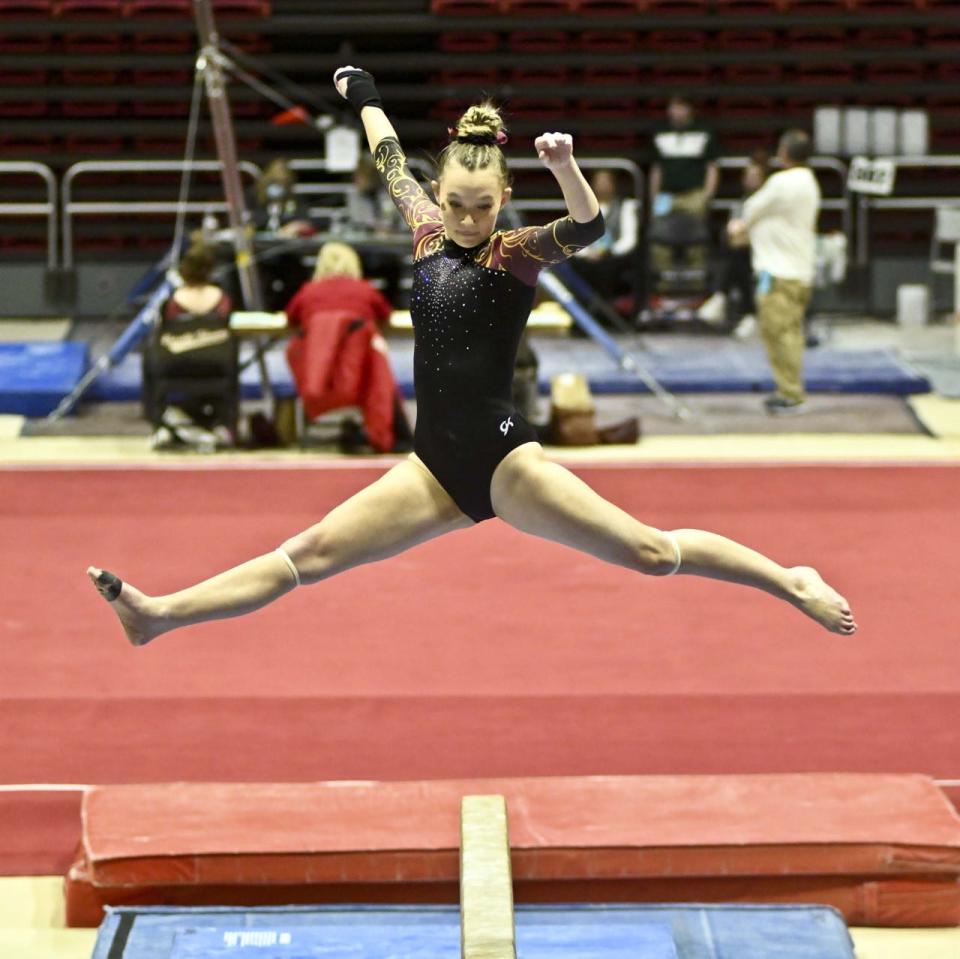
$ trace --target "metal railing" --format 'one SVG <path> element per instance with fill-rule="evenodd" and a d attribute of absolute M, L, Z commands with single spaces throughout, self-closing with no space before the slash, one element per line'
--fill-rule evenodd
<path fill-rule="evenodd" d="M 32 202 L 0 203 L 0 216 L 19 217 L 45 217 L 47 221 L 47 265 L 49 269 L 55 269 L 57 265 L 58 251 L 58 230 L 57 207 L 58 193 L 56 179 L 52 170 L 44 164 L 28 161 L 0 162 L 0 176 L 30 174 L 38 177 L 46 184 L 47 202 Z"/>
<path fill-rule="evenodd" d="M 182 172 L 189 167 L 191 172 L 216 172 L 222 168 L 218 161 L 144 161 L 81 161 L 69 167 L 64 175 L 61 186 L 61 210 L 63 245 L 63 267 L 71 269 L 75 263 L 73 221 L 75 216 L 118 215 L 148 215 L 167 214 L 174 217 L 182 208 L 186 213 L 227 212 L 226 201 L 189 201 L 182 207 L 177 200 L 163 201 L 73 201 L 74 183 L 78 177 L 93 173 L 129 173 Z M 260 167 L 250 162 L 242 161 L 239 165 L 240 171 L 255 180 L 261 173 Z"/>
<path fill-rule="evenodd" d="M 857 209 L 857 232 L 856 261 L 859 266 L 865 266 L 869 259 L 869 246 L 870 212 L 888 210 L 935 210 L 938 206 L 960 204 L 960 196 L 955 197 L 943 196 L 879 197 L 861 195 L 858 200 Z M 960 155 L 944 155 L 942 156 L 896 156 L 887 158 L 894 166 L 895 174 L 902 168 L 960 168 Z"/>
<path fill-rule="evenodd" d="M 809 166 L 815 170 L 837 174 L 840 179 L 840 196 L 831 196 L 823 198 L 820 205 L 822 210 L 830 210 L 839 211 L 841 215 L 843 231 L 847 238 L 848 244 L 852 242 L 854 220 L 852 200 L 847 187 L 848 165 L 834 158 L 816 156 L 809 159 Z M 750 163 L 750 157 L 724 157 L 716 161 L 720 169 L 743 169 Z M 710 205 L 712 209 L 720 209 L 733 210 L 743 202 L 742 200 L 728 199 L 713 199 Z"/>

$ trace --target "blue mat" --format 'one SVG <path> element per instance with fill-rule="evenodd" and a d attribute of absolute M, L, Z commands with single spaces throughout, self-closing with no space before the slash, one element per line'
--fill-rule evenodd
<path fill-rule="evenodd" d="M 311 957 L 363 959 L 458 959 L 460 952 L 459 912 L 456 907 L 333 906 L 242 909 L 147 907 L 110 910 L 99 931 L 92 959 L 249 959 L 307 959 Z M 616 906 L 519 906 L 516 918 L 518 959 L 854 959 L 853 947 L 841 915 L 825 906 Z"/>
<path fill-rule="evenodd" d="M 638 356 L 665 388 L 675 392 L 756 392 L 774 389 L 767 362 L 761 347 L 719 342 L 714 346 L 658 345 Z M 89 366 L 86 343 L 72 341 L 59 343 L 0 344 L 0 413 L 16 413 L 34 417 L 45 416 L 70 391 Z M 823 347 L 806 353 L 805 381 L 811 392 L 847 392 L 903 395 L 930 391 L 930 383 L 890 349 L 853 351 Z M 594 393 L 643 393 L 647 390 L 637 378 L 618 370 L 602 349 L 587 341 L 545 340 L 535 342 L 540 361 L 540 390 L 547 394 L 551 377 L 563 372 L 578 371 L 586 375 Z M 94 382 L 86 398 L 93 401 L 138 401 L 141 393 L 141 359 L 133 353 Z M 413 340 L 391 342 L 391 362 L 405 395 L 413 396 Z M 296 394 L 281 346 L 267 354 L 268 371 L 276 395 L 282 399 Z M 251 364 L 241 375 L 241 394 L 246 400 L 261 396 L 257 367 Z"/>
<path fill-rule="evenodd" d="M 83 342 L 31 342 L 27 343 L 0 343 L 0 414 L 17 414 L 30 417 L 42 417 L 48 415 L 73 388 L 88 368 L 89 358 L 88 345 Z"/>

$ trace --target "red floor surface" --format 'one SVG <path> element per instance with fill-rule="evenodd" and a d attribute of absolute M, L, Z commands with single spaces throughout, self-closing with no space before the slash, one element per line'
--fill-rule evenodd
<path fill-rule="evenodd" d="M 522 535 L 495 520 L 297 593 L 251 617 L 193 628 L 138 650 L 130 647 L 82 572 L 89 563 L 106 565 L 150 593 L 173 590 L 274 546 L 379 474 L 371 469 L 312 470 L 0 471 L 0 779 L 5 782 L 140 782 L 178 780 L 294 780 L 764 771 L 891 771 L 960 779 L 960 679 L 954 553 L 960 539 L 959 470 L 951 467 L 587 469 L 580 474 L 600 492 L 653 525 L 703 527 L 741 539 L 787 564 L 815 564 L 853 603 L 862 630 L 852 641 L 830 636 L 789 607 L 759 592 L 686 577 L 650 580 Z M 0 795 L 0 871 L 10 874 L 59 871 L 67 865 L 77 830 L 77 799 Z"/>

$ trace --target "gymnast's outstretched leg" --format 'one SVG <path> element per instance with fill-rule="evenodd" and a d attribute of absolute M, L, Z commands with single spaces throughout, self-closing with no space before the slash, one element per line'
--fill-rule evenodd
<path fill-rule="evenodd" d="M 151 597 L 97 567 L 89 567 L 88 575 L 117 614 L 131 644 L 142 645 L 165 632 L 201 622 L 244 615 L 270 603 L 302 584 L 313 584 L 350 568 L 389 557 L 446 532 L 473 524 L 414 455 L 327 514 L 319 523 L 286 541 L 281 547 L 174 594 Z"/>
<path fill-rule="evenodd" d="M 848 603 L 810 567 L 784 568 L 760 553 L 717 534 L 691 529 L 664 532 L 645 525 L 603 498 L 567 469 L 546 459 L 539 444 L 529 443 L 514 449 L 498 466 L 491 484 L 492 503 L 498 516 L 518 529 L 584 551 L 606 561 L 652 575 L 691 574 L 759 588 L 790 603 L 829 630 L 848 636 L 857 629 Z"/>

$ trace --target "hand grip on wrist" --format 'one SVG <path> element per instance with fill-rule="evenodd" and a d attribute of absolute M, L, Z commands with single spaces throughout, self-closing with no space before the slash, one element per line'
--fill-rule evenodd
<path fill-rule="evenodd" d="M 334 76 L 334 82 L 347 78 L 345 97 L 358 115 L 364 106 L 375 106 L 382 109 L 383 104 L 372 75 L 368 72 L 357 68 L 348 67 L 337 70 Z"/>

